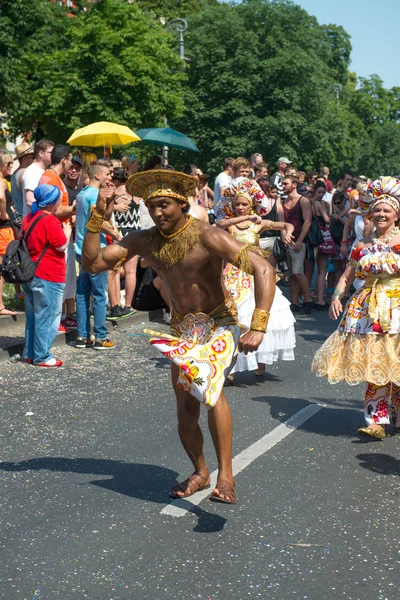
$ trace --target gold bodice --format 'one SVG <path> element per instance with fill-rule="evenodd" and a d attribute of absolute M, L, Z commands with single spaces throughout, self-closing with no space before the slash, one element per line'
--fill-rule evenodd
<path fill-rule="evenodd" d="M 256 227 L 257 227 L 255 223 L 251 222 L 249 227 L 244 230 L 240 230 L 236 227 L 232 228 L 232 235 L 240 242 L 254 246 L 259 247 L 259 235 L 257 232 Z"/>

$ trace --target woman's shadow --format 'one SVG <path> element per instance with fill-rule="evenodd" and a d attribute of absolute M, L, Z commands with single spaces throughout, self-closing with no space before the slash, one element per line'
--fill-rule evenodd
<path fill-rule="evenodd" d="M 0 469 L 7 472 L 35 471 L 43 470 L 84 474 L 100 476 L 107 475 L 107 479 L 97 479 L 86 483 L 134 498 L 161 504 L 169 503 L 169 493 L 176 483 L 178 473 L 170 469 L 146 463 L 128 463 L 121 461 L 105 459 L 87 458 L 41 457 L 19 462 L 0 462 Z M 219 516 L 196 507 L 191 511 L 198 516 L 199 522 L 193 530 L 199 532 L 213 532 L 222 530 L 227 520 Z M 188 501 L 188 511 L 193 506 Z"/>

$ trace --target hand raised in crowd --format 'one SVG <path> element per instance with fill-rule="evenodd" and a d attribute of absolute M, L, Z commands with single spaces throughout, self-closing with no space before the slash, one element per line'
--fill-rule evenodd
<path fill-rule="evenodd" d="M 96 209 L 100 214 L 105 215 L 108 209 L 110 208 L 114 201 L 115 191 L 115 187 L 112 183 L 112 187 L 105 187 L 100 189 L 96 205 Z"/>
<path fill-rule="evenodd" d="M 329 310 L 329 315 L 332 320 L 336 320 L 339 318 L 340 314 L 343 310 L 342 302 L 338 299 L 334 299 L 331 303 Z"/>

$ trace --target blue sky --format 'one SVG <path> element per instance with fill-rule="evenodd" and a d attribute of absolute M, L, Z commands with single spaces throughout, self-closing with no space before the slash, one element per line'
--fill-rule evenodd
<path fill-rule="evenodd" d="M 374 73 L 378 74 L 384 82 L 385 87 L 400 86 L 400 71 L 399 67 L 400 51 L 400 33 L 399 29 L 400 17 L 400 0 L 294 0 L 294 2 L 302 7 L 310 14 L 316 17 L 320 24 L 327 24 L 331 23 L 343 26 L 351 37 L 352 49 L 350 70 L 355 71 L 358 76 L 367 77 Z"/>

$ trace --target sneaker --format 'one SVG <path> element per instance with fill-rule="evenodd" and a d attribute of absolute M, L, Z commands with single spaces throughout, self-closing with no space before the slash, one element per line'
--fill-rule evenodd
<path fill-rule="evenodd" d="M 78 338 L 76 339 L 75 348 L 82 349 L 89 348 L 93 347 L 94 342 L 92 340 L 88 339 L 80 338 Z"/>
<path fill-rule="evenodd" d="M 137 312 L 136 309 L 131 308 L 131 307 L 126 306 L 124 307 L 120 307 L 120 312 L 121 318 L 123 318 L 131 316 Z"/>
<path fill-rule="evenodd" d="M 106 338 L 105 340 L 97 340 L 94 342 L 93 349 L 96 350 L 109 350 L 115 348 L 115 344 Z"/>
<path fill-rule="evenodd" d="M 112 307 L 110 311 L 107 312 L 106 320 L 114 320 L 122 318 L 121 311 L 121 307 L 117 305 L 113 307 Z"/>
<path fill-rule="evenodd" d="M 47 361 L 43 363 L 37 364 L 34 366 L 43 367 L 59 367 L 63 365 L 63 363 L 61 360 L 57 360 L 53 358 L 52 358 Z"/>
<path fill-rule="evenodd" d="M 303 302 L 303 312 L 306 314 L 310 314 L 312 309 L 314 308 L 314 304 L 311 300 L 311 302 Z"/>
<path fill-rule="evenodd" d="M 70 330 L 76 330 L 77 328 L 77 324 L 76 320 L 71 319 L 70 316 L 66 316 L 66 318 L 62 320 L 60 324 L 66 328 Z"/>
<path fill-rule="evenodd" d="M 60 324 L 58 328 L 58 332 L 61 333 L 69 333 L 70 331 L 70 329 L 66 327 L 61 323 Z"/>
<path fill-rule="evenodd" d="M 69 318 L 75 321 L 77 321 L 77 316 L 76 312 L 72 312 L 74 313 L 70 313 L 66 316 Z"/>
<path fill-rule="evenodd" d="M 290 305 L 290 309 L 292 312 L 293 313 L 300 313 L 301 311 L 301 309 L 299 305 L 291 303 Z"/>

